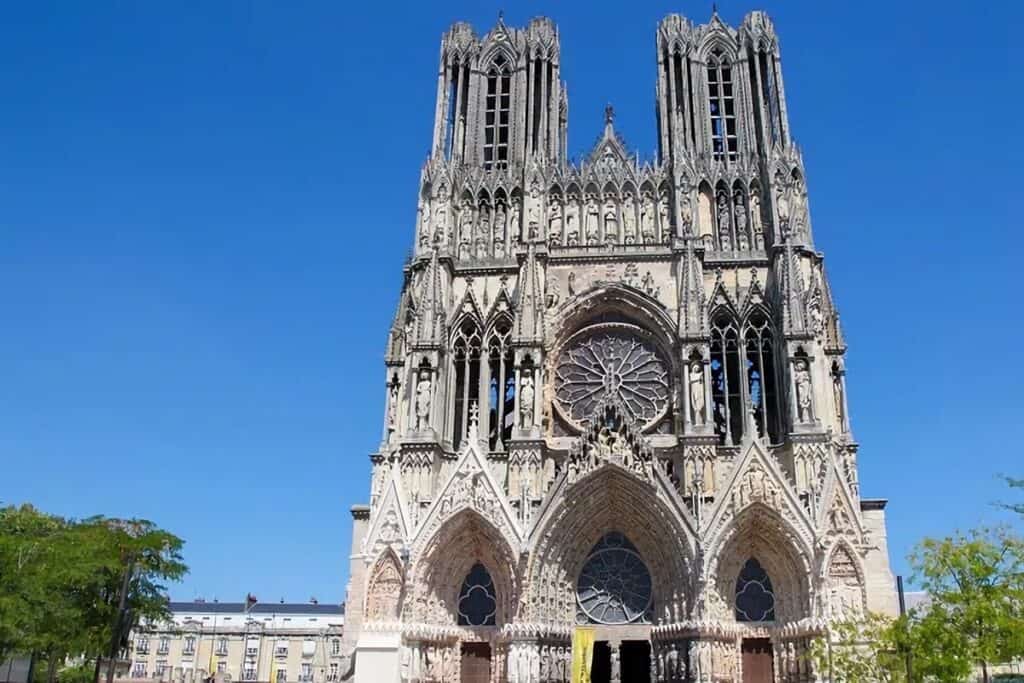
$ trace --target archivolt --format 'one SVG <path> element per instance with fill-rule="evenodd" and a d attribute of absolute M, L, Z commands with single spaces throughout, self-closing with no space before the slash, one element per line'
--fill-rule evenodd
<path fill-rule="evenodd" d="M 654 488 L 614 466 L 607 466 L 559 493 L 557 505 L 547 513 L 533 532 L 533 546 L 528 574 L 530 621 L 572 623 L 575 618 L 575 591 L 578 575 L 591 549 L 608 531 L 622 532 L 636 547 L 651 573 L 653 586 L 655 622 L 669 623 L 687 618 L 693 589 L 691 535 L 682 521 L 665 503 L 658 499 Z"/>

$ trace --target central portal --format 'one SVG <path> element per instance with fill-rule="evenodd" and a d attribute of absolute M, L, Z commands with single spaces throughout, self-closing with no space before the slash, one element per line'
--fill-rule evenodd
<path fill-rule="evenodd" d="M 621 672 L 620 680 L 624 683 L 650 683 L 650 657 L 651 649 L 649 641 L 623 641 L 620 648 Z"/>
<path fill-rule="evenodd" d="M 770 683 L 774 680 L 773 669 L 773 649 L 769 639 L 755 638 L 749 638 L 742 641 L 742 661 L 743 673 L 742 677 L 743 683 Z"/>

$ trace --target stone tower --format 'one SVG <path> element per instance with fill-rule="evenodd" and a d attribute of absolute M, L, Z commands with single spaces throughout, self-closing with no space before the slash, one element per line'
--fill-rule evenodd
<path fill-rule="evenodd" d="M 769 17 L 756 11 L 732 28 L 715 14 L 703 25 L 674 14 L 662 20 L 656 34 L 658 159 L 641 163 L 617 134 L 609 107 L 602 137 L 579 165 L 567 162 L 567 91 L 560 79 L 559 33 L 548 18 L 514 29 L 501 21 L 481 38 L 466 24 L 456 24 L 442 37 L 431 157 L 423 167 L 411 258 L 387 343 L 383 381 L 384 429 L 373 463 L 370 504 L 355 508 L 346 632 L 356 681 L 568 681 L 572 630 L 583 623 L 596 629 L 593 681 L 812 681 L 816 675 L 801 656 L 831 620 L 869 610 L 893 613 L 895 597 L 887 553 L 883 501 L 862 498 L 846 397 L 845 344 L 821 254 L 815 249 L 802 159 L 789 131 L 778 39 Z"/>

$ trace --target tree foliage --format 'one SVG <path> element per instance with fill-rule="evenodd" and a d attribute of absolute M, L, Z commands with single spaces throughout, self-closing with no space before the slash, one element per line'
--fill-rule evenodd
<path fill-rule="evenodd" d="M 1024 517 L 1024 502 L 1019 502 L 1017 503 L 1000 503 L 999 506 L 1005 509 L 1016 513 Z M 1010 477 L 1003 477 L 1011 488 L 1024 491 L 1024 479 L 1017 479 Z"/>
<path fill-rule="evenodd" d="M 30 506 L 0 508 L 0 661 L 8 654 L 32 654 L 48 664 L 50 681 L 56 676 L 56 665 L 70 655 L 99 656 L 109 648 L 119 613 L 119 596 L 126 572 L 130 573 L 126 604 L 128 618 L 119 621 L 122 636 L 141 618 L 166 619 L 168 598 L 164 582 L 178 580 L 188 571 L 181 558 L 182 540 L 145 520 L 120 520 L 98 517 L 75 521 L 43 513 Z"/>

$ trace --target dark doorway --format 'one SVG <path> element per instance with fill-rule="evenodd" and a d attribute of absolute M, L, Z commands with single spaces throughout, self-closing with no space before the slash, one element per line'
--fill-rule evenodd
<path fill-rule="evenodd" d="M 650 657 L 651 649 L 649 641 L 622 641 L 620 648 L 620 680 L 624 683 L 650 683 Z"/>
<path fill-rule="evenodd" d="M 461 647 L 461 683 L 489 683 L 490 679 L 491 652 L 489 643 L 463 643 Z"/>
<path fill-rule="evenodd" d="M 742 651 L 743 683 L 773 683 L 773 649 L 769 639 L 743 639 L 742 644 Z"/>
<path fill-rule="evenodd" d="M 590 679 L 591 683 L 610 683 L 611 679 L 611 650 L 607 641 L 596 641 L 594 645 Z"/>

